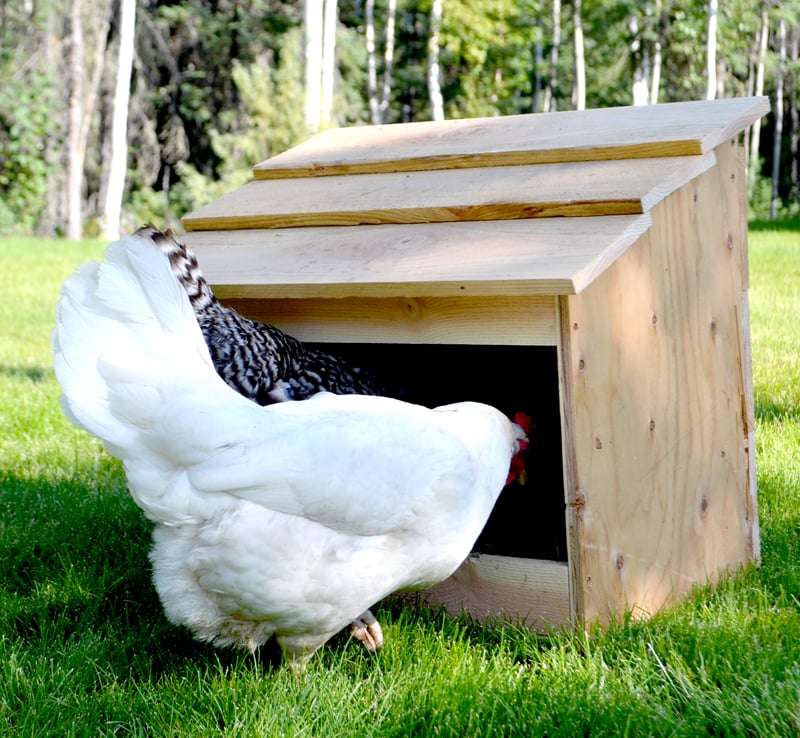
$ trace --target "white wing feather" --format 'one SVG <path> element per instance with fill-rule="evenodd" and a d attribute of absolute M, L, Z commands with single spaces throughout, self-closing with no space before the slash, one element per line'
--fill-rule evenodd
<path fill-rule="evenodd" d="M 449 493 L 456 497 L 477 478 L 479 453 L 462 439 L 470 415 L 485 424 L 487 417 L 501 416 L 495 409 L 467 402 L 452 412 L 439 412 L 387 398 L 322 394 L 305 401 L 260 407 L 232 390 L 216 374 L 187 297 L 170 272 L 167 259 L 145 239 L 127 238 L 107 249 L 107 264 L 85 266 L 64 283 L 54 338 L 56 372 L 64 390 L 64 405 L 75 422 L 103 439 L 111 453 L 123 459 L 134 498 L 150 517 L 162 523 L 176 523 L 209 516 L 226 498 L 246 500 L 275 511 L 304 517 L 345 533 L 375 535 L 408 525 L 430 506 L 433 489 L 443 505 Z M 495 471 L 496 478 L 504 477 L 508 467 Z"/>

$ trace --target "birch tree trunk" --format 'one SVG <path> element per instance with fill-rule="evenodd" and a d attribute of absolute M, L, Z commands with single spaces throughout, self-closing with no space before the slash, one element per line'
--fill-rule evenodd
<path fill-rule="evenodd" d="M 655 39 L 653 46 L 653 52 L 652 73 L 650 87 L 649 100 L 650 104 L 657 104 L 660 91 L 660 83 L 662 64 L 662 55 L 661 32 L 663 25 L 662 4 L 661 0 L 656 0 L 656 15 L 658 27 L 658 34 Z"/>
<path fill-rule="evenodd" d="M 74 240 L 82 238 L 84 212 L 83 203 L 84 169 L 87 142 L 99 92 L 104 66 L 104 60 L 109 21 L 107 3 L 102 3 L 99 14 L 96 10 L 94 16 L 100 25 L 94 29 L 95 39 L 91 77 L 87 83 L 87 71 L 83 0 L 71 0 L 69 18 L 69 32 L 67 38 L 68 59 L 66 76 L 68 107 L 67 135 L 66 198 L 67 237 Z"/>
<path fill-rule="evenodd" d="M 379 107 L 381 121 L 384 120 L 390 103 L 394 58 L 395 23 L 396 19 L 396 0 L 389 0 L 387 11 L 387 20 L 385 33 L 384 64 L 383 85 Z"/>
<path fill-rule="evenodd" d="M 55 127 L 47 137 L 43 154 L 47 167 L 54 175 L 47 190 L 46 204 L 35 234 L 48 237 L 54 236 L 65 221 L 63 215 L 66 211 L 65 184 L 65 173 L 63 165 L 63 142 L 59 133 L 59 127 Z M 43 39 L 47 69 L 52 69 L 58 80 L 60 86 L 50 93 L 52 109 L 57 111 L 65 73 L 62 55 L 64 51 L 62 44 L 52 41 L 48 43 Z M 46 14 L 45 39 L 57 39 L 59 35 L 57 27 L 62 21 L 53 5 L 47 7 Z"/>
<path fill-rule="evenodd" d="M 85 77 L 82 9 L 82 0 L 71 0 L 69 18 L 67 84 L 68 110 L 67 135 L 67 171 L 66 196 L 67 237 L 73 241 L 82 238 L 83 216 L 82 202 L 83 180 L 83 171 L 85 156 L 85 144 L 81 142 L 82 125 L 84 117 L 84 99 Z"/>
<path fill-rule="evenodd" d="M 706 66 L 707 70 L 707 85 L 706 100 L 715 100 L 717 88 L 717 62 L 716 58 L 717 40 L 718 0 L 709 0 L 708 9 L 707 42 L 707 62 Z"/>
<path fill-rule="evenodd" d="M 662 65 L 662 46 L 660 40 L 657 39 L 654 43 L 654 47 L 652 73 L 649 100 L 651 104 L 658 104 L 660 89 L 660 81 Z"/>
<path fill-rule="evenodd" d="M 769 20 L 767 8 L 763 6 L 761 16 L 761 28 L 759 32 L 754 95 L 763 96 L 766 55 L 769 35 Z M 753 124 L 748 164 L 748 195 L 752 195 L 759 166 L 760 158 L 759 154 L 761 119 L 757 119 Z"/>
<path fill-rule="evenodd" d="M 335 63 L 336 32 L 338 20 L 338 5 L 337 0 L 324 0 L 323 45 L 322 50 L 321 95 L 320 127 L 325 128 L 330 126 L 333 119 L 333 102 L 336 64 Z"/>
<path fill-rule="evenodd" d="M 800 153 L 800 116 L 798 94 L 797 73 L 789 76 L 790 85 L 788 93 L 789 103 L 788 108 L 790 116 L 790 132 L 789 139 L 791 170 L 790 168 L 791 187 L 789 196 L 791 201 L 800 200 L 800 163 L 797 158 Z M 795 26 L 790 29 L 790 51 L 789 55 L 793 69 L 797 69 L 797 63 L 800 56 L 800 30 Z"/>
<path fill-rule="evenodd" d="M 391 82 L 393 70 L 395 22 L 396 14 L 396 0 L 389 0 L 387 11 L 385 31 L 384 62 L 383 80 L 380 93 L 378 89 L 376 54 L 374 7 L 374 0 L 366 0 L 365 6 L 366 38 L 368 77 L 368 96 L 371 122 L 376 125 L 383 123 L 388 109 L 391 93 Z"/>
<path fill-rule="evenodd" d="M 376 125 L 382 122 L 380 114 L 380 103 L 378 98 L 375 35 L 374 10 L 374 0 L 366 0 L 365 5 L 365 33 L 367 56 L 367 79 L 368 97 L 370 112 L 370 116 L 372 124 Z"/>
<path fill-rule="evenodd" d="M 127 171 L 128 150 L 127 141 L 128 110 L 130 98 L 130 88 L 133 60 L 136 14 L 136 0 L 120 0 L 120 31 L 116 79 L 113 106 L 113 118 L 111 136 L 111 155 L 108 170 L 108 179 L 103 217 L 104 233 L 107 240 L 116 240 L 120 234 L 121 210 Z"/>
<path fill-rule="evenodd" d="M 582 4 L 581 0 L 575 0 L 573 14 L 574 33 L 575 77 L 575 109 L 580 110 L 584 110 L 586 105 L 586 85 L 583 30 L 581 17 L 582 11 Z"/>
<path fill-rule="evenodd" d="M 428 43 L 428 63 L 427 76 L 429 96 L 431 107 L 431 119 L 435 121 L 444 121 L 444 114 L 443 99 L 441 89 L 439 54 L 439 41 L 442 18 L 442 0 L 433 0 L 431 9 L 430 22 L 430 31 Z"/>
<path fill-rule="evenodd" d="M 770 217 L 772 221 L 776 220 L 779 201 L 779 189 L 781 154 L 781 144 L 783 132 L 784 106 L 784 78 L 786 63 L 786 23 L 782 18 L 779 22 L 778 34 L 779 44 L 779 64 L 776 75 L 775 127 L 773 141 L 772 184 L 772 195 L 770 207 Z"/>
<path fill-rule="evenodd" d="M 561 25 L 561 5 L 560 0 L 553 0 L 552 15 L 553 31 L 550 58 L 550 78 L 545 90 L 544 103 L 544 112 L 555 112 L 557 109 L 556 92 L 558 81 L 558 69 L 557 69 L 560 45 Z"/>
<path fill-rule="evenodd" d="M 531 107 L 531 111 L 535 113 L 544 112 L 542 101 L 543 94 L 542 89 L 543 43 L 543 23 L 541 11 L 537 12 L 537 33 L 534 48 L 534 74 Z"/>
<path fill-rule="evenodd" d="M 305 37 L 304 50 L 305 72 L 305 119 L 309 133 L 316 133 L 319 128 L 321 113 L 321 90 L 323 31 L 323 0 L 304 0 L 304 23 Z"/>
<path fill-rule="evenodd" d="M 629 27 L 631 34 L 630 52 L 633 62 L 632 79 L 632 105 L 637 106 L 648 105 L 650 95 L 647 81 L 649 76 L 646 62 L 646 57 L 644 53 L 641 33 L 638 18 L 631 16 L 629 20 Z"/>

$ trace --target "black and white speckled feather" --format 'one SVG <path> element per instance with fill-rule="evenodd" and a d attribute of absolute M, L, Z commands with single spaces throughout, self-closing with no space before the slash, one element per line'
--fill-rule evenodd
<path fill-rule="evenodd" d="M 261 405 L 284 401 L 305 399 L 321 391 L 343 394 L 383 395 L 392 394 L 367 372 L 351 365 L 342 359 L 306 345 L 275 327 L 248 319 L 218 301 L 204 278 L 194 253 L 171 234 L 147 226 L 138 230 L 136 235 L 149 238 L 168 257 L 174 274 L 186 291 L 207 344 L 216 370 L 226 383 L 241 394 Z"/>

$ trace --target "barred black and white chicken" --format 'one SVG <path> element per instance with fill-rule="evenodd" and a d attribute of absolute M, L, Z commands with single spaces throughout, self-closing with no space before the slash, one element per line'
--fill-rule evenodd
<path fill-rule="evenodd" d="M 156 247 L 168 256 L 173 273 L 187 293 L 216 369 L 227 384 L 244 396 L 262 405 L 289 400 L 301 400 L 323 391 L 339 394 L 388 395 L 395 396 L 402 393 L 383 384 L 366 370 L 353 366 L 344 359 L 309 346 L 273 326 L 248 319 L 217 300 L 203 275 L 194 252 L 173 235 L 145 225 L 135 235 L 150 239 Z"/>
<path fill-rule="evenodd" d="M 431 409 L 384 397 L 322 393 L 303 401 L 278 402 L 261 407 L 227 386 L 216 372 L 187 295 L 172 274 L 167 258 L 145 237 L 127 237 L 106 249 L 106 262 L 85 264 L 63 284 L 53 336 L 56 375 L 63 390 L 62 402 L 69 418 L 101 439 L 110 453 L 122 459 L 132 497 L 155 524 L 151 556 L 155 586 L 169 620 L 187 626 L 198 639 L 254 649 L 275 636 L 288 660 L 298 666 L 334 634 L 352 622 L 362 623 L 364 637 L 380 636 L 380 628 L 368 608 L 393 591 L 427 586 L 447 578 L 467 557 L 506 482 L 512 460 L 524 445 L 524 431 L 491 406 L 467 402 Z"/>

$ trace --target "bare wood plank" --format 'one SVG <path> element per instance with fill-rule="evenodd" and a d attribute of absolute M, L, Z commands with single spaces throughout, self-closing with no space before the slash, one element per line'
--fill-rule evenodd
<path fill-rule="evenodd" d="M 318 135 L 305 143 L 254 166 L 255 178 L 283 178 L 362 173 L 558 163 L 562 162 L 697 155 L 712 150 L 721 143 L 734 137 L 770 110 L 767 97 L 660 104 L 655 106 L 625 107 L 433 122 L 426 122 L 334 129 Z"/>
<path fill-rule="evenodd" d="M 187 231 L 225 229 L 282 228 L 305 226 L 484 221 L 551 217 L 638 214 L 646 211 L 677 187 L 696 176 L 714 163 L 714 153 L 699 157 L 681 157 L 627 161 L 573 162 L 567 164 L 421 172 L 413 174 L 371 174 L 310 179 L 254 181 L 184 217 L 183 224 Z"/>
<path fill-rule="evenodd" d="M 572 352 L 571 333 L 573 329 L 569 321 L 569 301 L 567 296 L 558 296 L 557 301 L 557 328 L 559 336 L 557 347 L 559 398 L 561 425 L 562 453 L 562 463 L 566 508 L 565 512 L 568 556 L 568 576 L 570 599 L 570 612 L 573 623 L 578 627 L 585 626 L 585 611 L 581 548 L 582 544 L 582 517 L 584 501 L 580 488 L 575 443 L 575 399 L 573 395 L 573 377 L 572 370 L 574 359 Z"/>
<path fill-rule="evenodd" d="M 743 248 L 737 212 L 726 205 L 726 190 L 737 165 L 730 147 L 719 147 L 720 164 L 654 207 L 652 228 L 580 295 L 567 297 L 570 352 L 567 376 L 574 442 L 576 489 L 570 493 L 579 503 L 580 586 L 586 618 L 606 620 L 627 606 L 639 613 L 651 613 L 699 583 L 715 579 L 720 570 L 752 561 L 758 554 L 746 401 L 749 392 L 741 311 Z"/>
<path fill-rule="evenodd" d="M 733 143 L 719 146 L 719 156 L 722 180 L 725 184 L 723 204 L 726 210 L 725 220 L 729 230 L 727 240 L 728 249 L 738 256 L 741 294 L 737 314 L 738 337 L 739 343 L 737 351 L 742 393 L 741 401 L 745 435 L 744 439 L 748 466 L 748 492 L 746 502 L 746 512 L 750 525 L 751 539 L 749 543 L 752 557 L 758 561 L 761 550 L 757 494 L 754 401 L 749 300 L 748 294 L 749 280 L 748 247 L 748 211 L 746 195 L 746 172 L 744 148 Z"/>
<path fill-rule="evenodd" d="M 453 575 L 443 582 L 420 593 L 400 593 L 395 596 L 405 601 L 419 601 L 427 605 L 442 606 L 454 617 L 465 611 L 481 622 L 511 622 L 544 631 L 561 627 L 570 624 L 567 565 L 559 562 L 476 554 L 469 557 Z"/>
<path fill-rule="evenodd" d="M 269 299 L 222 299 L 224 303 L 250 318 L 275 325 L 285 332 L 303 341 L 325 342 L 498 345 L 554 346 L 557 340 L 554 297 L 545 296 L 525 297 L 477 297 L 409 298 Z"/>
<path fill-rule="evenodd" d="M 228 298 L 277 298 L 447 296 L 570 294 L 585 288 L 649 227 L 650 216 L 628 216 L 417 225 L 396 225 L 324 228 L 187 232 L 182 238 L 197 254 L 202 270 L 218 296 Z"/>

